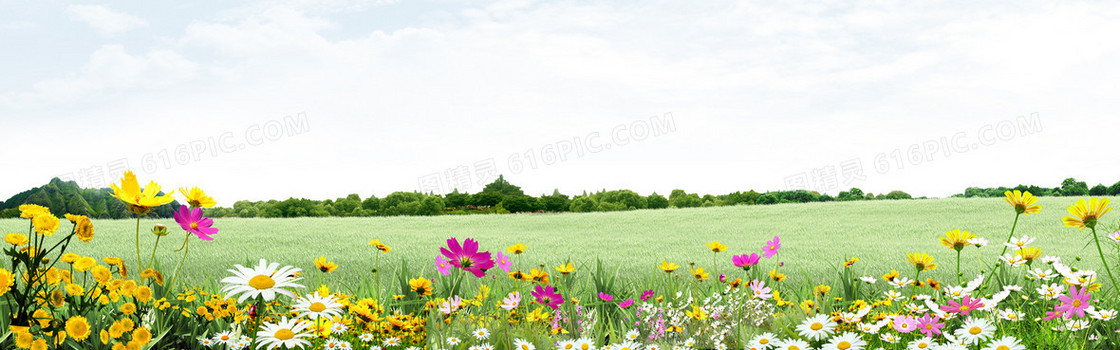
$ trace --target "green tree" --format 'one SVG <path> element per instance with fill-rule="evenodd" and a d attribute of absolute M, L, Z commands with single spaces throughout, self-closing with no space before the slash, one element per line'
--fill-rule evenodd
<path fill-rule="evenodd" d="M 665 197 L 654 192 L 646 198 L 647 208 L 652 209 L 663 209 L 669 207 L 669 201 Z"/>

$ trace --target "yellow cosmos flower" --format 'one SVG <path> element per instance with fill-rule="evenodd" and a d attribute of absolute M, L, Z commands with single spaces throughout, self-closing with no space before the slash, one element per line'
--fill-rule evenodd
<path fill-rule="evenodd" d="M 91 334 L 89 322 L 83 316 L 74 316 L 66 321 L 65 326 L 66 334 L 79 342 L 83 341 Z"/>
<path fill-rule="evenodd" d="M 27 236 L 20 233 L 8 233 L 5 237 L 6 242 L 15 246 L 21 246 L 30 242 Z"/>
<path fill-rule="evenodd" d="M 129 210 L 138 215 L 144 215 L 151 211 L 151 208 L 167 204 L 173 201 L 173 193 L 166 193 L 160 197 L 160 185 L 153 181 L 141 190 L 135 175 L 132 171 L 126 171 L 123 176 L 120 185 L 112 184 L 113 196 L 128 204 Z"/>
<path fill-rule="evenodd" d="M 696 279 L 700 281 L 706 280 L 709 277 L 710 273 L 705 272 L 703 268 L 702 267 L 699 267 L 691 269 L 691 272 Z"/>
<path fill-rule="evenodd" d="M 941 245 L 945 246 L 958 251 L 969 245 L 970 245 L 967 240 L 978 237 L 968 231 L 963 231 L 959 229 L 956 229 L 945 232 L 945 237 L 941 237 L 940 240 Z"/>
<path fill-rule="evenodd" d="M 890 282 L 899 277 L 899 271 L 895 270 L 892 269 L 889 273 L 883 274 L 882 279 L 888 282 Z"/>
<path fill-rule="evenodd" d="M 20 218 L 32 219 L 37 216 L 42 215 L 51 215 L 49 209 L 45 207 L 37 205 L 31 204 L 23 204 L 18 207 L 20 211 Z"/>
<path fill-rule="evenodd" d="M 705 245 L 713 252 L 716 253 L 724 251 L 728 249 L 729 248 L 725 245 L 717 241 L 713 241 Z"/>
<path fill-rule="evenodd" d="M 216 201 L 211 197 L 206 195 L 205 192 L 197 187 L 193 187 L 188 190 L 187 188 L 179 188 L 179 192 L 184 196 L 189 206 L 193 208 L 204 207 L 209 208 L 216 205 Z"/>
<path fill-rule="evenodd" d="M 1041 256 L 1042 252 L 1040 248 L 1036 247 L 1025 247 L 1016 251 L 1016 254 L 1025 260 L 1029 266 L 1033 261 Z"/>
<path fill-rule="evenodd" d="M 933 263 L 933 257 L 925 253 L 921 253 L 915 252 L 907 255 L 907 261 L 914 265 L 918 271 L 928 271 L 936 269 L 937 265 L 936 263 Z"/>
<path fill-rule="evenodd" d="M 853 257 L 846 262 L 845 262 L 844 266 L 846 267 L 850 267 L 860 260 L 858 257 Z"/>
<path fill-rule="evenodd" d="M 432 293 L 432 282 L 425 278 L 421 277 L 414 279 L 410 279 L 409 284 L 413 292 L 415 292 L 419 297 L 423 297 L 428 295 Z"/>
<path fill-rule="evenodd" d="M 570 262 L 569 262 L 565 265 L 556 266 L 555 269 L 559 272 L 564 275 L 567 275 L 575 271 L 575 269 L 574 265 Z"/>
<path fill-rule="evenodd" d="M 786 277 L 787 276 L 781 273 L 778 273 L 776 269 L 772 269 L 769 273 L 770 278 L 774 281 L 778 282 L 783 281 Z"/>
<path fill-rule="evenodd" d="M 707 318 L 708 313 L 702 309 L 695 305 L 693 305 L 691 310 L 686 310 L 686 315 L 696 320 L 703 320 Z"/>
<path fill-rule="evenodd" d="M 825 285 L 819 285 L 814 288 L 815 294 L 821 296 L 821 297 L 826 296 L 830 293 L 831 289 L 832 289 L 831 286 Z"/>
<path fill-rule="evenodd" d="M 314 261 L 316 266 L 321 272 L 328 273 L 332 272 L 337 269 L 338 265 L 333 262 L 328 262 L 324 256 L 321 256 Z"/>
<path fill-rule="evenodd" d="M 1100 218 L 1112 209 L 1108 207 L 1110 200 L 1106 198 L 1098 198 L 1094 197 L 1089 199 L 1088 203 L 1083 199 L 1079 199 L 1076 203 L 1070 206 L 1067 210 L 1072 216 L 1067 216 L 1062 219 L 1066 227 L 1076 227 L 1080 230 L 1087 227 L 1093 229 Z"/>
<path fill-rule="evenodd" d="M 376 239 L 371 241 L 370 240 L 369 245 L 374 246 L 379 250 L 384 253 L 387 253 L 391 251 L 391 247 L 380 242 L 380 241 Z"/>
<path fill-rule="evenodd" d="M 663 271 L 667 273 L 671 273 L 673 272 L 680 267 L 679 265 L 675 263 L 669 262 L 667 260 L 663 260 L 663 261 L 658 267 Z"/>
<path fill-rule="evenodd" d="M 1018 189 L 1013 191 L 1006 191 L 1004 200 L 1008 203 L 1012 205 L 1017 214 L 1024 214 L 1028 215 L 1032 213 L 1039 213 L 1041 206 L 1036 204 L 1038 200 L 1037 197 L 1033 196 L 1029 191 L 1021 192 Z"/>
<path fill-rule="evenodd" d="M 514 245 L 507 248 L 507 252 L 514 254 L 522 254 L 528 247 L 527 245 L 520 243 L 518 243 Z"/>
<path fill-rule="evenodd" d="M 48 236 L 52 236 L 59 228 L 60 224 L 60 220 L 56 217 L 52 215 L 37 215 L 31 220 L 36 233 Z"/>

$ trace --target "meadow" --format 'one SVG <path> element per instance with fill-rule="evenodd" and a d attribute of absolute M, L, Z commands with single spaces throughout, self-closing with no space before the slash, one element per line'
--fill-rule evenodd
<path fill-rule="evenodd" d="M 656 264 L 666 259 L 687 268 L 691 262 L 710 271 L 714 255 L 704 244 L 717 239 L 730 249 L 716 256 L 717 271 L 732 271 L 731 256 L 760 251 L 764 241 L 778 235 L 782 239 L 781 259 L 792 282 L 828 283 L 834 279 L 843 262 L 854 256 L 862 260 L 854 267 L 860 276 L 879 276 L 893 269 L 911 271 L 905 254 L 922 251 L 933 256 L 941 268 L 922 275 L 948 281 L 953 275 L 955 252 L 939 244 L 938 239 L 949 229 L 964 229 L 992 241 L 986 248 L 965 250 L 961 260 L 966 278 L 975 274 L 999 255 L 1015 213 L 1001 198 L 948 198 L 942 199 L 835 202 L 568 214 L 526 214 L 410 217 L 262 219 L 258 218 L 215 218 L 214 226 L 221 230 L 211 242 L 193 239 L 181 277 L 188 285 L 215 286 L 233 265 L 254 263 L 261 258 L 315 271 L 314 259 L 322 255 L 340 266 L 322 282 L 341 287 L 354 286 L 370 278 L 376 250 L 367 244 L 373 238 L 392 246 L 392 252 L 381 257 L 381 271 L 394 271 L 402 259 L 407 260 L 415 275 L 436 276 L 433 262 L 448 237 L 478 239 L 483 250 L 500 251 L 518 242 L 530 246 L 523 258 L 524 270 L 543 263 L 549 269 L 570 259 L 580 269 L 588 269 L 600 258 L 627 280 L 659 274 Z M 1100 263 L 1087 232 L 1063 227 L 1061 219 L 1076 198 L 1040 197 L 1041 213 L 1020 217 L 1015 236 L 1038 237 L 1033 245 L 1043 248 L 1043 255 L 1059 256 L 1072 263 L 1076 257 L 1084 257 L 1077 266 L 1100 270 Z M 72 243 L 70 252 L 97 257 L 115 256 L 135 265 L 135 220 L 93 220 L 97 238 L 90 243 Z M 182 233 L 172 219 L 141 220 L 141 254 L 146 263 L 156 237 L 147 231 L 159 222 L 176 232 L 161 239 L 157 252 L 163 271 L 173 270 L 181 254 L 172 251 L 182 246 Z M 27 232 L 27 219 L 0 219 L 0 232 Z M 1117 230 L 1107 216 L 1101 234 Z M 1114 244 L 1108 244 L 1105 254 L 1115 257 Z"/>

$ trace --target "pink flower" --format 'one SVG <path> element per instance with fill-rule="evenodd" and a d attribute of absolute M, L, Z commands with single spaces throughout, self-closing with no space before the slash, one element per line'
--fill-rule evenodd
<path fill-rule="evenodd" d="M 745 254 L 738 256 L 732 256 L 733 264 L 737 267 L 744 268 L 742 269 L 747 270 L 758 263 L 760 259 L 756 252 L 749 255 Z"/>
<path fill-rule="evenodd" d="M 619 307 L 624 309 L 634 304 L 634 300 L 631 298 L 624 301 L 619 304 Z"/>
<path fill-rule="evenodd" d="M 531 294 L 535 297 L 537 302 L 549 306 L 555 310 L 559 310 L 559 306 L 564 302 L 562 295 L 556 292 L 552 286 L 546 286 L 542 288 L 542 285 L 537 285 Z"/>
<path fill-rule="evenodd" d="M 941 317 L 935 316 L 931 317 L 930 313 L 926 313 L 923 317 L 917 319 L 918 323 L 918 330 L 927 336 L 931 337 L 935 334 L 941 334 L 941 328 L 945 327 L 945 323 L 939 322 Z"/>
<path fill-rule="evenodd" d="M 1046 317 L 1044 317 L 1044 321 L 1049 321 L 1063 316 L 1063 312 L 1059 310 L 1060 305 L 1056 304 L 1055 306 L 1054 304 L 1054 311 L 1050 311 L 1046 312 Z"/>
<path fill-rule="evenodd" d="M 1075 312 L 1079 318 L 1085 317 L 1085 311 L 1090 305 L 1089 301 L 1091 297 L 1087 291 L 1087 287 L 1083 287 L 1078 291 L 1072 284 L 1069 288 L 1069 296 L 1062 295 L 1058 297 L 1062 304 L 1054 309 L 1064 313 L 1066 318 L 1072 318 Z"/>
<path fill-rule="evenodd" d="M 452 238 L 447 240 L 448 248 L 441 248 L 442 255 L 447 257 L 452 265 L 465 271 L 470 272 L 477 277 L 483 277 L 486 270 L 493 268 L 495 264 L 489 252 L 478 252 L 479 247 L 477 242 L 469 238 L 465 240 L 461 247 L 457 239 Z"/>
<path fill-rule="evenodd" d="M 775 236 L 773 240 L 766 243 L 763 248 L 764 253 L 764 257 L 769 259 L 770 258 L 777 254 L 777 251 L 781 246 L 778 236 Z"/>
<path fill-rule="evenodd" d="M 772 298 L 771 288 L 765 286 L 765 282 L 756 280 L 752 280 L 747 286 L 751 289 L 754 297 L 762 299 L 768 299 Z"/>
<path fill-rule="evenodd" d="M 643 292 L 640 297 L 640 300 L 645 301 L 646 301 L 651 297 L 655 294 L 654 293 L 653 290 L 647 290 Z"/>
<path fill-rule="evenodd" d="M 972 311 L 984 306 L 979 299 L 972 299 L 966 295 L 960 303 L 953 300 L 948 300 L 949 305 L 944 305 L 940 307 L 942 311 L 947 312 L 956 313 L 967 316 Z"/>
<path fill-rule="evenodd" d="M 598 293 L 598 295 L 599 298 L 604 301 L 609 302 L 613 300 L 613 296 L 610 295 L 602 292 Z"/>
<path fill-rule="evenodd" d="M 496 256 L 496 261 L 497 267 L 501 269 L 506 272 L 511 271 L 512 263 L 507 256 L 504 256 L 502 252 L 498 252 Z"/>
<path fill-rule="evenodd" d="M 1118 231 L 1108 235 L 1108 237 L 1114 240 L 1115 242 L 1120 243 L 1120 231 Z"/>
<path fill-rule="evenodd" d="M 450 275 L 451 266 L 447 263 L 450 263 L 441 255 L 437 255 L 437 260 L 436 258 L 435 264 L 437 268 L 437 271 L 443 275 Z"/>
<path fill-rule="evenodd" d="M 917 321 L 915 318 L 908 316 L 896 316 L 893 321 L 894 329 L 902 333 L 909 333 L 917 328 Z"/>
<path fill-rule="evenodd" d="M 521 297 L 520 293 L 515 291 L 511 293 L 502 301 L 501 308 L 507 310 L 511 310 L 517 307 L 521 301 Z"/>
<path fill-rule="evenodd" d="M 197 208 L 189 209 L 187 205 L 182 205 L 177 212 L 173 214 L 174 220 L 179 223 L 183 230 L 193 233 L 200 239 L 206 241 L 214 240 L 209 236 L 218 233 L 219 229 L 211 227 L 213 223 L 212 219 L 203 217 L 202 208 Z"/>

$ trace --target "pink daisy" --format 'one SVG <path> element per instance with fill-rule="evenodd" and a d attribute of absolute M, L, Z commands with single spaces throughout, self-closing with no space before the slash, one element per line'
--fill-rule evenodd
<path fill-rule="evenodd" d="M 764 253 L 764 257 L 769 259 L 770 258 L 777 254 L 777 251 L 781 246 L 778 236 L 775 236 L 773 240 L 766 243 L 763 248 Z"/>

